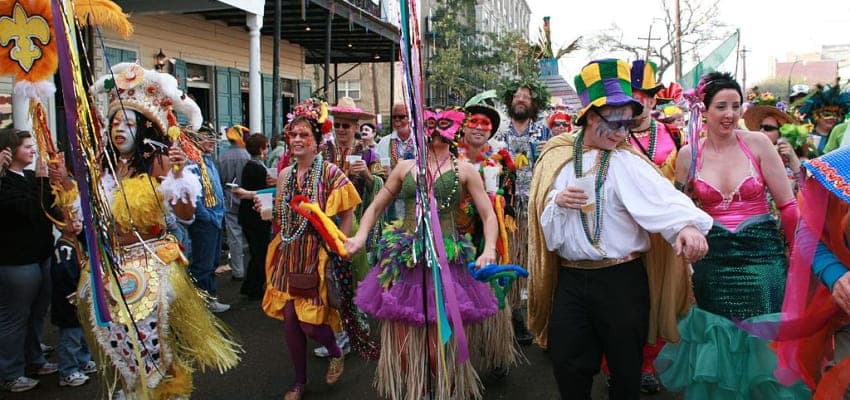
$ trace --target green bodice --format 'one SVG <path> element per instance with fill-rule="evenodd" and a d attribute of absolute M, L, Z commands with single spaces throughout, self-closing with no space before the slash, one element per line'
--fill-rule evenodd
<path fill-rule="evenodd" d="M 456 177 L 456 173 L 454 168 L 443 173 L 436 179 L 434 189 L 441 226 L 444 233 L 456 232 L 455 217 L 460 204 L 461 190 L 460 184 Z M 400 197 L 404 202 L 405 213 L 403 219 L 403 225 L 406 230 L 411 231 L 415 230 L 416 220 L 416 193 L 418 185 L 413 175 L 413 169 L 405 175 L 400 194 Z"/>

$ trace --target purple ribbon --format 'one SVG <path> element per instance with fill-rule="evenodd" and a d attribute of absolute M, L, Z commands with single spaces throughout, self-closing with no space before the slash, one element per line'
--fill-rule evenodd
<path fill-rule="evenodd" d="M 93 304 L 98 324 L 102 326 L 111 321 L 106 302 L 103 281 L 101 254 L 97 245 L 97 236 L 94 228 L 93 215 L 90 203 L 91 195 L 88 189 L 84 165 L 83 152 L 76 136 L 78 121 L 76 110 L 77 99 L 74 82 L 74 72 L 72 68 L 72 55 L 62 12 L 59 1 L 52 1 L 53 20 L 58 59 L 61 60 L 58 64 L 63 98 L 65 106 L 66 128 L 72 155 L 71 166 L 78 186 L 83 220 L 83 228 L 86 234 L 86 247 L 89 254 L 92 277 L 92 284 Z M 88 101 L 85 97 L 82 101 Z"/>

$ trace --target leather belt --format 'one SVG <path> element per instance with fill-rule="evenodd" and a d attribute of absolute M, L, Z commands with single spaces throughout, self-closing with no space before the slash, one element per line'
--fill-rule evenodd
<path fill-rule="evenodd" d="M 566 268 L 589 269 L 599 269 L 629 262 L 634 260 L 640 257 L 643 254 L 637 251 L 626 256 L 618 258 L 605 258 L 598 260 L 573 260 L 561 259 L 561 266 Z"/>

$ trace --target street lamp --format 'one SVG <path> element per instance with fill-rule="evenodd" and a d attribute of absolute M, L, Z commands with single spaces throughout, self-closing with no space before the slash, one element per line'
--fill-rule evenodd
<path fill-rule="evenodd" d="M 791 81 L 792 73 L 794 68 L 801 60 L 798 59 L 794 61 L 789 69 L 788 77 L 787 82 L 787 92 L 790 100 L 791 90 Z"/>

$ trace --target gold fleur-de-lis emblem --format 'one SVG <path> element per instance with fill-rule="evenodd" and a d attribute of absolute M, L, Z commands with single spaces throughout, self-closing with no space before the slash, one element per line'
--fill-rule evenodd
<path fill-rule="evenodd" d="M 47 20 L 40 15 L 28 16 L 26 11 L 20 3 L 16 3 L 13 12 L 12 16 L 0 16 L 0 45 L 6 47 L 15 42 L 9 53 L 10 58 L 18 63 L 24 71 L 29 72 L 35 62 L 42 58 L 43 53 L 40 47 L 47 45 L 50 40 L 50 32 Z M 36 40 L 42 43 L 37 45 Z"/>

